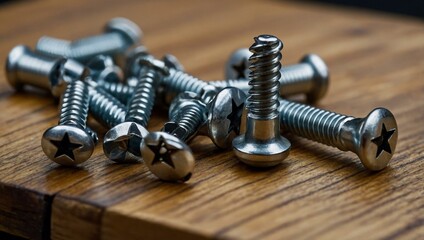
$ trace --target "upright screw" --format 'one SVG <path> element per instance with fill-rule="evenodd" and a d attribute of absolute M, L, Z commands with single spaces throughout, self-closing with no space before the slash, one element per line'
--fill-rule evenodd
<path fill-rule="evenodd" d="M 147 66 L 141 72 L 139 81 L 134 91 L 134 95 L 130 101 L 126 116 L 124 122 L 115 126 L 107 132 L 104 138 L 103 149 L 107 157 L 112 160 L 118 162 L 132 162 L 132 161 L 141 159 L 140 147 L 143 139 L 148 133 L 146 129 L 147 123 L 150 117 L 154 102 L 156 89 L 162 77 L 168 74 L 167 68 L 162 64 L 163 62 L 147 58 L 144 61 Z"/>
<path fill-rule="evenodd" d="M 351 151 L 357 154 L 363 165 L 370 170 L 380 170 L 387 166 L 395 151 L 398 133 L 396 120 L 391 112 L 384 108 L 377 108 L 372 111 L 364 118 L 356 118 L 339 114 L 305 105 L 280 99 L 280 110 L 281 128 L 299 136 L 331 146 L 335 147 L 343 151 Z"/>
<path fill-rule="evenodd" d="M 327 93 L 329 82 L 329 74 L 328 69 L 325 63 L 318 55 L 312 54 L 307 54 L 302 58 L 298 64 L 282 67 L 280 71 L 281 72 L 280 83 L 280 96 L 287 96 L 299 94 L 306 94 L 307 101 L 310 103 L 314 103 L 321 99 Z M 234 52 L 230 57 L 226 65 L 226 81 L 216 81 L 209 83 L 219 87 L 232 86 L 237 87 L 246 91 L 249 89 L 247 78 L 247 74 L 249 65 L 248 60 L 251 54 L 245 47 Z"/>
<path fill-rule="evenodd" d="M 247 101 L 247 106 L 248 112 L 247 116 L 246 133 L 233 139 L 233 144 L 235 155 L 243 162 L 249 165 L 257 167 L 265 167 L 277 165 L 288 156 L 291 144 L 288 140 L 281 136 L 279 131 L 278 98 L 280 71 L 281 66 L 280 61 L 282 56 L 280 52 L 283 46 L 282 42 L 276 37 L 269 35 L 261 35 L 254 38 L 255 42 L 249 49 L 253 54 L 249 59 L 251 72 L 249 76 L 250 80 L 248 84 L 252 86 Z"/>
<path fill-rule="evenodd" d="M 122 53 L 132 45 L 139 42 L 142 34 L 140 29 L 136 24 L 129 20 L 124 18 L 113 18 L 105 25 L 105 34 L 80 39 L 72 42 L 64 40 L 48 37 L 44 37 L 40 38 L 36 46 L 36 50 L 45 54 L 52 56 L 62 56 L 75 59 L 76 60 L 84 63 L 97 55 L 113 55 Z"/>
<path fill-rule="evenodd" d="M 48 57 L 32 52 L 27 46 L 19 45 L 12 49 L 8 56 L 6 66 L 6 72 L 8 81 L 14 88 L 18 90 L 22 89 L 25 85 L 29 85 L 48 90 L 56 97 L 60 96 L 65 90 L 68 83 L 76 79 L 81 79 L 88 75 L 87 70 L 83 67 L 76 68 L 71 60 L 67 60 L 63 58 L 56 58 Z"/>
<path fill-rule="evenodd" d="M 81 81 L 74 81 L 69 84 L 63 96 L 59 124 L 45 131 L 43 135 L 41 143 L 44 153 L 52 160 L 62 165 L 70 166 L 74 166 L 87 160 L 92 155 L 95 145 L 91 133 L 87 133 L 86 128 L 86 121 L 88 113 L 89 101 L 89 93 L 87 85 Z"/>
<path fill-rule="evenodd" d="M 196 133 L 200 127 L 206 120 L 206 105 L 193 93 L 187 92 L 181 94 L 171 106 L 170 117 L 170 121 L 165 124 L 161 132 L 151 132 L 145 138 L 141 149 L 144 162 L 151 172 L 159 178 L 166 181 L 186 181 L 191 178 L 195 160 L 192 152 L 185 142 L 189 141 Z"/>

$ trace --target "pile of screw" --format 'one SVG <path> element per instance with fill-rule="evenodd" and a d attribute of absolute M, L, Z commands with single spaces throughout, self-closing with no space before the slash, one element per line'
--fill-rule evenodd
<path fill-rule="evenodd" d="M 327 66 L 318 55 L 308 54 L 296 65 L 281 67 L 281 51 L 284 45 L 276 36 L 266 35 L 255 36 L 253 45 L 248 49 L 237 50 L 231 56 L 226 66 L 226 81 L 202 81 L 186 73 L 176 58 L 168 54 L 160 60 L 156 59 L 140 44 L 141 31 L 135 23 L 123 18 L 114 18 L 107 23 L 103 34 L 72 41 L 43 36 L 38 42 L 34 52 L 22 44 L 13 48 L 8 56 L 6 69 L 8 82 L 17 89 L 30 85 L 49 90 L 53 96 L 61 99 L 59 124 L 46 130 L 41 141 L 42 149 L 48 158 L 61 165 L 75 166 L 89 159 L 98 140 L 97 134 L 86 125 L 88 113 L 110 130 L 103 136 L 103 149 L 106 156 L 115 162 L 126 163 L 143 161 L 152 173 L 164 181 L 187 181 L 192 175 L 195 159 L 188 143 L 197 135 L 207 135 L 219 149 L 233 149 L 236 157 L 246 164 L 256 167 L 270 167 L 278 164 L 289 155 L 291 144 L 281 133 L 287 132 L 347 151 L 355 152 L 365 167 L 371 170 L 381 170 L 386 166 L 394 153 L 398 134 L 396 121 L 391 112 L 384 108 L 373 109 L 366 118 L 354 118 L 281 98 L 293 95 L 304 94 L 308 103 L 315 103 L 326 94 L 329 82 Z M 169 119 L 160 132 L 150 132 L 146 129 L 154 104 L 169 108 Z"/>

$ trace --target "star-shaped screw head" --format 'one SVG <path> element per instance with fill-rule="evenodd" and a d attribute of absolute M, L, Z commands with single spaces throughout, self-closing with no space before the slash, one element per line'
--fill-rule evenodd
<path fill-rule="evenodd" d="M 360 121 L 358 136 L 356 136 L 358 143 L 356 147 L 356 152 L 364 165 L 368 169 L 377 171 L 382 169 L 387 166 L 388 163 L 391 159 L 395 151 L 398 135 L 398 130 L 396 121 L 392 113 L 388 110 L 384 108 L 376 108 L 369 115 Z"/>
<path fill-rule="evenodd" d="M 160 179 L 166 181 L 188 181 L 192 175 L 195 160 L 191 150 L 184 142 L 174 136 L 164 132 L 150 132 L 145 138 L 142 145 L 141 150 L 144 162 L 151 172 Z"/>
<path fill-rule="evenodd" d="M 143 139 L 148 133 L 148 131 L 144 127 L 139 124 L 132 122 L 126 122 L 119 124 L 111 129 L 105 134 L 103 144 L 103 149 L 106 156 L 111 160 L 121 163 L 128 163 L 140 161 L 141 159 L 140 147 L 142 143 Z"/>
<path fill-rule="evenodd" d="M 208 135 L 214 143 L 214 144 L 220 148 L 226 149 L 232 147 L 232 141 L 236 136 L 240 134 L 240 128 L 242 115 L 246 99 L 246 94 L 240 89 L 232 87 L 222 89 L 207 107 L 209 108 L 207 125 Z"/>
<path fill-rule="evenodd" d="M 67 166 L 75 166 L 89 159 L 93 152 L 95 145 L 92 138 L 88 133 L 83 130 L 73 126 L 60 125 L 47 129 L 43 135 L 41 143 L 42 148 L 47 157 L 57 163 Z"/>
<path fill-rule="evenodd" d="M 249 68 L 249 58 L 252 54 L 249 50 L 248 48 L 242 48 L 233 52 L 230 56 L 226 64 L 225 74 L 225 78 L 228 79 L 246 79 L 248 78 Z"/>

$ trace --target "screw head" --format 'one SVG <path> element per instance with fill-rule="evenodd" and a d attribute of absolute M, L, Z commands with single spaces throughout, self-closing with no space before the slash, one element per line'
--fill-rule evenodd
<path fill-rule="evenodd" d="M 147 135 L 144 140 L 141 149 L 142 154 L 145 164 L 153 174 L 162 180 L 169 181 L 186 181 L 190 179 L 195 165 L 195 160 L 191 149 L 182 141 L 174 136 L 164 132 L 152 132 Z"/>
<path fill-rule="evenodd" d="M 97 55 L 86 64 L 86 65 L 90 70 L 91 74 L 90 74 L 92 78 L 96 81 L 117 82 L 122 82 L 123 77 L 123 73 L 121 69 L 117 66 L 114 64 L 113 59 L 109 56 L 101 55 Z"/>
<path fill-rule="evenodd" d="M 240 48 L 233 52 L 226 63 L 225 68 L 225 78 L 228 79 L 248 79 L 249 69 L 249 59 L 252 54 L 249 50 L 248 48 Z"/>
<path fill-rule="evenodd" d="M 116 162 L 125 163 L 134 162 L 142 159 L 141 158 L 140 147 L 145 136 L 147 136 L 148 132 L 144 127 L 139 124 L 132 122 L 123 122 L 110 129 L 104 136 L 103 149 L 106 156 L 110 159 Z"/>
<path fill-rule="evenodd" d="M 241 89 L 231 87 L 220 90 L 208 106 L 209 110 L 208 117 L 208 134 L 209 136 L 216 146 L 223 149 L 231 147 L 233 139 L 240 134 L 240 125 L 246 99 L 246 95 Z"/>
<path fill-rule="evenodd" d="M 314 70 L 314 79 L 313 77 L 314 85 L 313 90 L 306 95 L 307 97 L 307 101 L 311 103 L 314 103 L 324 97 L 328 90 L 329 84 L 329 72 L 327 66 L 323 60 L 322 58 L 315 54 L 308 54 L 303 57 L 300 62 L 303 63 L 308 63 Z"/>
<path fill-rule="evenodd" d="M 162 60 L 167 67 L 171 69 L 171 68 L 176 70 L 184 72 L 184 68 L 182 64 L 177 58 L 177 57 L 171 54 L 165 54 L 162 58 Z"/>
<path fill-rule="evenodd" d="M 232 144 L 234 152 L 237 158 L 248 165 L 256 167 L 269 167 L 274 166 L 280 163 L 289 155 L 291 144 L 287 139 L 278 134 L 279 128 L 279 124 L 278 117 L 271 119 L 254 119 L 247 117 L 247 128 L 245 134 L 235 137 Z"/>
<path fill-rule="evenodd" d="M 116 31 L 124 35 L 129 42 L 130 46 L 139 42 L 142 36 L 142 32 L 138 25 L 128 19 L 119 17 L 118 18 L 114 18 L 112 19 L 106 24 L 105 28 L 105 32 L 112 32 Z"/>
<path fill-rule="evenodd" d="M 13 48 L 10 52 L 7 58 L 6 63 L 6 73 L 7 79 L 10 85 L 16 89 L 18 90 L 18 89 L 22 88 L 22 84 L 19 81 L 19 79 L 17 75 L 17 69 L 18 63 L 22 56 L 27 54 L 31 50 L 26 46 L 22 45 L 18 45 Z"/>
<path fill-rule="evenodd" d="M 385 168 L 392 157 L 395 151 L 398 135 L 398 130 L 396 121 L 392 113 L 388 110 L 384 108 L 376 108 L 368 114 L 369 115 L 361 120 L 360 130 L 357 137 L 358 143 L 356 146 L 356 152 L 365 167 L 371 170 L 377 171 Z"/>
<path fill-rule="evenodd" d="M 89 159 L 93 152 L 95 144 L 94 143 L 92 137 L 83 130 L 73 126 L 59 125 L 48 129 L 45 131 L 42 137 L 41 144 L 43 150 L 47 157 L 53 161 L 59 164 L 67 166 L 75 166 Z"/>

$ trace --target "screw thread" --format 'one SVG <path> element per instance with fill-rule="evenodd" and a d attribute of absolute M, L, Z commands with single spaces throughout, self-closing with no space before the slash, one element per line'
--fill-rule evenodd
<path fill-rule="evenodd" d="M 134 92 L 134 88 L 129 86 L 125 84 L 119 83 L 106 82 L 102 82 L 101 85 L 102 88 L 121 102 L 121 103 L 126 104 L 132 96 Z"/>
<path fill-rule="evenodd" d="M 203 123 L 205 119 L 204 118 L 204 113 L 206 110 L 205 106 L 198 104 L 190 104 L 180 109 L 177 114 L 171 117 L 172 122 L 178 123 L 179 127 L 183 128 L 186 132 L 183 134 L 178 134 L 178 132 L 174 132 L 170 133 L 184 141 L 191 138 L 199 129 Z"/>
<path fill-rule="evenodd" d="M 99 54 L 110 55 L 126 50 L 128 44 L 121 34 L 115 32 L 111 32 L 100 35 L 84 38 L 75 41 L 70 44 L 71 56 L 73 58 L 80 61 L 85 61 L 89 60 Z"/>
<path fill-rule="evenodd" d="M 272 119 L 278 114 L 277 110 L 279 105 L 278 99 L 279 93 L 279 80 L 281 76 L 280 69 L 281 69 L 281 65 L 280 61 L 282 57 L 280 50 L 284 47 L 282 43 L 277 37 L 266 35 L 262 35 L 254 38 L 255 42 L 249 49 L 253 54 L 249 59 L 250 65 L 249 69 L 251 70 L 249 77 L 250 79 L 249 84 L 251 87 L 247 101 L 247 108 L 249 109 L 249 113 L 253 118 L 260 119 Z"/>
<path fill-rule="evenodd" d="M 75 126 L 81 129 L 86 129 L 86 120 L 88 115 L 89 101 L 89 93 L 87 85 L 81 81 L 71 81 L 65 91 L 62 99 L 62 103 L 59 121 L 59 125 Z"/>
<path fill-rule="evenodd" d="M 169 69 L 169 75 L 167 76 L 162 80 L 162 84 L 166 86 L 167 90 L 168 91 L 176 93 L 179 93 L 187 91 L 193 92 L 197 94 L 201 93 L 202 89 L 207 86 L 209 86 L 207 82 L 202 81 L 195 77 L 185 73 L 184 72 L 173 69 Z"/>
<path fill-rule="evenodd" d="M 343 115 L 317 108 L 302 104 L 280 99 L 280 123 L 283 129 L 305 138 L 321 143 L 341 149 L 345 149 L 341 136 L 342 128 L 345 123 L 355 118 Z"/>
<path fill-rule="evenodd" d="M 120 123 L 124 122 L 125 118 L 126 107 L 124 105 L 103 89 L 99 87 L 93 82 L 89 80 L 90 88 L 90 110 L 92 114 L 97 120 L 101 122 L 108 127 L 111 128 L 119 124 Z"/>
<path fill-rule="evenodd" d="M 153 108 L 156 92 L 157 87 L 161 77 L 160 77 L 159 73 L 152 69 L 148 69 L 148 70 L 141 74 L 140 80 L 134 90 L 134 93 L 128 104 L 128 109 L 125 121 L 138 123 L 145 127 L 149 119 Z"/>
<path fill-rule="evenodd" d="M 95 145 L 97 144 L 99 139 L 98 140 L 98 136 L 97 134 L 94 130 L 87 126 L 86 127 L 85 131 L 92 137 L 90 138 L 92 138 Z"/>
<path fill-rule="evenodd" d="M 49 56 L 59 57 L 61 56 L 66 57 L 70 57 L 71 55 L 71 50 L 70 46 L 71 42 L 67 40 L 60 39 L 46 36 L 42 36 L 38 41 L 35 48 L 36 50 L 37 51 Z"/>

